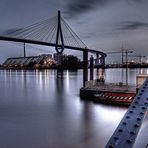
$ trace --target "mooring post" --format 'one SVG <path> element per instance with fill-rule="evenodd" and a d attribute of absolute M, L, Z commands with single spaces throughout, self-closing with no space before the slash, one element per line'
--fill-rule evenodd
<path fill-rule="evenodd" d="M 25 41 L 24 44 L 24 59 L 26 56 L 26 50 Z"/>
<path fill-rule="evenodd" d="M 88 52 L 86 48 L 83 52 L 83 85 L 85 88 L 85 82 L 88 81 Z"/>
<path fill-rule="evenodd" d="M 94 80 L 94 59 L 92 55 L 90 58 L 90 80 Z"/>

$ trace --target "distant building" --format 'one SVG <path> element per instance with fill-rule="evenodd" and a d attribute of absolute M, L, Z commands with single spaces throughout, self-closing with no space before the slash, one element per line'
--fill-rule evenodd
<path fill-rule="evenodd" d="M 55 64 L 55 62 L 53 58 L 52 60 L 52 55 L 50 54 L 46 54 L 37 56 L 21 57 L 17 57 L 9 58 L 3 63 L 3 67 L 11 67 L 9 68 L 14 67 L 49 67 L 54 64 Z"/>
<path fill-rule="evenodd" d="M 63 69 L 77 69 L 82 67 L 82 65 L 80 61 L 80 59 L 79 59 L 75 56 L 71 55 L 59 54 L 55 53 L 53 56 L 55 61 L 56 61 L 56 62 L 58 66 L 61 65 Z"/>
<path fill-rule="evenodd" d="M 2 67 L 7 68 L 57 68 L 59 66 L 64 69 L 77 69 L 82 67 L 82 63 L 80 61 L 77 57 L 72 55 L 58 54 L 54 54 L 52 59 L 52 55 L 50 54 L 45 54 L 37 56 L 21 57 L 15 57 L 9 58 L 3 63 Z"/>
<path fill-rule="evenodd" d="M 53 56 L 54 61 L 55 60 L 57 65 L 61 65 L 62 63 L 64 55 L 65 56 L 62 52 L 61 54 L 54 53 Z"/>

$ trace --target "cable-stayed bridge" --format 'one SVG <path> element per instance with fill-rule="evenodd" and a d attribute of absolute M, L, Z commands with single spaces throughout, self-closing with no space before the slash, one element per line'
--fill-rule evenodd
<path fill-rule="evenodd" d="M 7 33 L 7 32 L 3 34 L 0 35 L 0 40 L 11 41 L 27 43 L 42 45 L 51 46 L 56 48 L 54 49 L 58 52 L 56 53 L 61 53 L 65 50 L 63 49 L 70 49 L 82 51 L 86 51 L 98 54 L 102 57 L 106 58 L 106 54 L 100 51 L 93 49 L 88 48 L 87 46 L 78 36 L 70 27 L 66 22 L 61 16 L 60 11 L 58 11 L 58 15 L 52 18 L 45 20 L 42 21 L 26 27 Z"/>

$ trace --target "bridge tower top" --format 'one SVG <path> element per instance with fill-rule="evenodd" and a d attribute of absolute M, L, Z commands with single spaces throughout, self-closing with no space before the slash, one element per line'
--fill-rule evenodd
<path fill-rule="evenodd" d="M 58 12 L 58 22 L 57 29 L 56 40 L 56 44 L 55 49 L 57 52 L 58 53 L 62 53 L 64 50 L 64 42 L 62 30 L 61 23 L 61 13 L 59 9 Z M 60 42 L 62 46 L 60 47 L 58 46 L 59 44 Z"/>

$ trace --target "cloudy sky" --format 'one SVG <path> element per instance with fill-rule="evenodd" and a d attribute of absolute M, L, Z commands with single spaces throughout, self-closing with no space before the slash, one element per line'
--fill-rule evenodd
<path fill-rule="evenodd" d="M 134 50 L 134 54 L 139 55 L 148 55 L 148 49 L 147 51 L 148 43 L 148 8 L 148 0 L 21 0 L 0 0 L 0 33 L 7 31 L 13 30 L 24 27 L 44 19 L 47 19 L 57 15 L 57 10 L 61 10 L 62 14 L 66 21 L 70 26 L 84 42 L 88 47 L 92 48 L 106 52 L 113 51 L 117 51 L 121 50 L 122 44 L 124 48 Z M 21 56 L 23 47 L 19 43 L 19 45 L 12 43 L 4 42 L 0 41 L 0 48 L 1 56 L 0 62 L 6 58 L 12 56 Z M 39 49 L 38 51 L 30 50 L 30 54 L 36 54 L 40 53 Z M 110 56 L 110 60 L 115 60 L 114 56 Z M 120 54 L 115 56 L 118 59 L 120 59 Z M 47 48 L 45 50 L 47 53 Z"/>

